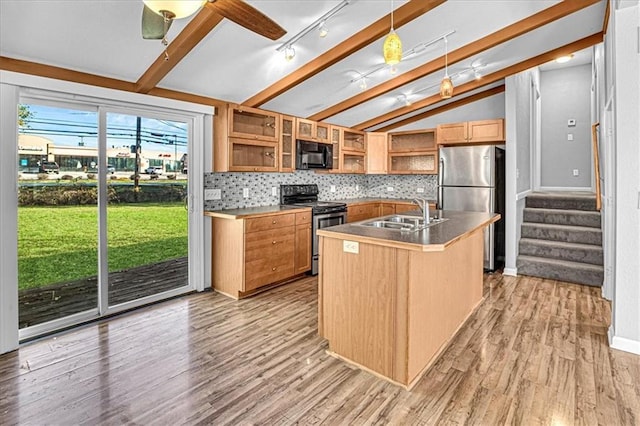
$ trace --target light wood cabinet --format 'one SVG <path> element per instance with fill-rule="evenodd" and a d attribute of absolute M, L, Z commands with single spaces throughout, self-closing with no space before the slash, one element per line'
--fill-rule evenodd
<path fill-rule="evenodd" d="M 366 134 L 366 174 L 386 174 L 388 161 L 387 134 L 380 132 L 370 132 Z"/>
<path fill-rule="evenodd" d="M 383 202 L 379 204 L 379 216 L 384 216 L 391 215 L 396 213 L 396 203 L 391 203 Z"/>
<path fill-rule="evenodd" d="M 312 240 L 311 221 L 311 212 L 305 212 L 303 213 L 297 213 L 296 215 L 295 248 L 294 270 L 295 274 L 300 274 L 310 270 L 312 266 L 311 260 L 312 256 L 311 249 Z"/>
<path fill-rule="evenodd" d="M 247 218 L 226 218 L 214 216 L 212 222 L 212 282 L 214 289 L 236 299 L 251 295 L 261 288 L 285 281 L 311 268 L 311 212 L 309 208 L 302 211 L 290 212 L 283 212 Z"/>
<path fill-rule="evenodd" d="M 500 143 L 504 142 L 504 119 L 495 119 L 491 120 L 484 120 L 467 122 L 443 124 L 437 126 L 437 144 L 442 145 L 471 144 L 478 143 Z"/>
<path fill-rule="evenodd" d="M 282 115 L 280 119 L 280 127 L 281 131 L 280 136 L 280 157 L 279 172 L 295 172 L 295 163 L 296 147 L 294 130 L 295 132 L 295 118 L 290 116 Z"/>
<path fill-rule="evenodd" d="M 338 126 L 331 126 L 330 132 L 331 136 L 331 142 L 333 145 L 333 156 L 334 160 L 332 173 L 356 173 L 361 174 L 366 172 L 366 148 L 365 133 Z"/>
<path fill-rule="evenodd" d="M 357 131 L 352 129 L 342 128 L 342 147 L 343 151 L 347 151 L 365 154 L 366 146 L 365 133 L 361 131 Z"/>
<path fill-rule="evenodd" d="M 315 121 L 302 118 L 296 118 L 296 138 L 306 140 L 324 143 L 330 143 L 330 125 L 325 123 Z"/>
<path fill-rule="evenodd" d="M 231 104 L 228 110 L 228 124 L 229 128 L 228 132 L 229 136 L 238 138 L 251 139 L 255 139 L 273 142 L 278 142 L 279 136 L 279 123 L 280 119 L 279 114 L 257 109 Z"/>
<path fill-rule="evenodd" d="M 235 138 L 230 137 L 228 141 L 229 145 L 229 154 L 228 171 L 242 171 L 273 172 L 278 171 L 278 144 L 266 141 Z"/>
<path fill-rule="evenodd" d="M 397 132 L 389 133 L 388 138 L 388 174 L 437 174 L 438 154 L 436 140 L 436 129 L 424 129 L 426 130 Z"/>
<path fill-rule="evenodd" d="M 378 201 L 373 203 L 370 203 L 351 205 L 347 207 L 347 222 L 350 223 L 377 217 L 379 216 L 379 205 Z"/>

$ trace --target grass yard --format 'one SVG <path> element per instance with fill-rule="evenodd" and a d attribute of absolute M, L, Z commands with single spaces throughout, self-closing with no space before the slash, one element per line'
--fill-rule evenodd
<path fill-rule="evenodd" d="M 24 289 L 71 281 L 97 275 L 98 219 L 96 205 L 84 206 L 36 207 L 18 207 L 18 260 L 19 288 Z M 172 203 L 150 204 L 127 204 L 109 205 L 107 214 L 108 252 L 109 271 L 114 272 L 133 267 L 154 263 L 187 255 L 187 213 L 183 203 Z"/>

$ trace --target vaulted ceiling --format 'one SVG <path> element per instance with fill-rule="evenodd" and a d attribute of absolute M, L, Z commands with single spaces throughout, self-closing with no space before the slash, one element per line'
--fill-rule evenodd
<path fill-rule="evenodd" d="M 526 1 L 522 0 L 416 0 L 393 2 L 395 28 L 403 43 L 404 52 L 415 49 L 415 54 L 407 55 L 393 70 L 383 62 L 382 43 L 390 28 L 392 0 L 353 0 L 327 21 L 328 34 L 322 39 L 315 29 L 294 44 L 295 57 L 287 62 L 278 47 L 337 5 L 342 0 L 255 0 L 247 2 L 284 28 L 288 33 L 274 42 L 223 18 L 208 6 L 189 18 L 175 20 L 167 36 L 169 60 L 165 60 L 164 46 L 158 40 L 143 40 L 140 34 L 142 0 L 0 0 L 0 69 L 48 75 L 144 93 L 175 95 L 177 91 L 367 130 L 389 130 L 444 110 L 502 92 L 505 77 L 552 60 L 558 56 L 583 50 L 601 41 L 608 6 L 605 0 Z M 445 33 L 447 34 L 448 74 L 453 77 L 455 90 L 453 99 L 442 101 L 438 94 L 438 85 L 444 74 Z M 483 76 L 478 80 L 472 71 L 473 66 Z"/>

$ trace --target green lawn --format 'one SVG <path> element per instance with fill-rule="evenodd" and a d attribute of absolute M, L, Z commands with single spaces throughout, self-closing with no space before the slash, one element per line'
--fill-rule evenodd
<path fill-rule="evenodd" d="M 18 207 L 18 250 L 19 288 L 23 289 L 70 281 L 97 275 L 97 248 L 98 244 L 97 225 L 97 206 L 28 207 Z M 127 204 L 109 205 L 108 210 L 107 227 L 109 249 L 108 254 L 109 272 L 180 257 L 187 256 L 187 214 L 183 203 L 164 203 L 160 204 Z"/>

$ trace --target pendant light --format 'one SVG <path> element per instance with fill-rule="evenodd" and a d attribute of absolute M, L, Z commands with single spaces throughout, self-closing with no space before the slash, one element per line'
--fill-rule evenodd
<path fill-rule="evenodd" d="M 445 75 L 440 85 L 440 95 L 442 99 L 448 99 L 452 97 L 454 88 L 452 81 L 448 74 L 447 56 L 448 52 L 447 47 L 447 39 L 445 36 L 444 40 L 445 44 Z"/>
<path fill-rule="evenodd" d="M 402 43 L 399 37 L 396 33 L 394 29 L 393 14 L 394 9 L 393 6 L 393 0 L 391 2 L 391 26 L 390 33 L 386 37 L 384 41 L 383 48 L 383 53 L 384 59 L 386 64 L 390 65 L 394 65 L 400 62 L 402 58 Z"/>

